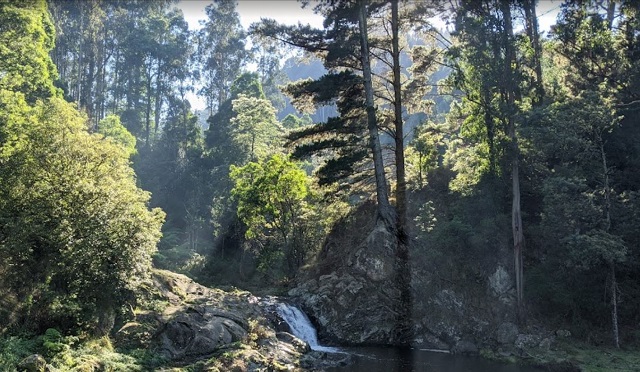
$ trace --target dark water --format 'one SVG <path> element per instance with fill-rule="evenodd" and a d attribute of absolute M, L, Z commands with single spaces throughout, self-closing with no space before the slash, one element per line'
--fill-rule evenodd
<path fill-rule="evenodd" d="M 541 372 L 545 369 L 532 367 L 498 363 L 478 357 L 463 356 L 424 350 L 374 347 L 359 347 L 355 348 L 338 348 L 342 351 L 353 355 L 354 363 L 343 367 L 333 368 L 326 370 L 333 372 L 343 371 L 358 372 L 408 372 L 412 371 L 419 372 L 425 371 L 442 372 Z"/>

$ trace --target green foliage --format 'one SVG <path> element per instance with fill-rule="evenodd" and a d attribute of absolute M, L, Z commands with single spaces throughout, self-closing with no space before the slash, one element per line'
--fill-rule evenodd
<path fill-rule="evenodd" d="M 306 174 L 298 165 L 282 155 L 276 154 L 258 163 L 253 161 L 242 167 L 232 166 L 230 176 L 234 183 L 232 194 L 237 201 L 237 215 L 246 224 L 247 228 L 245 235 L 247 239 L 265 240 L 272 244 L 274 239 L 278 239 L 281 249 L 264 249 L 261 258 L 265 269 L 274 262 L 283 254 L 287 262 L 289 273 L 294 273 L 303 262 L 309 248 L 306 240 L 308 215 L 312 212 L 308 203 L 309 193 L 309 180 Z"/>
<path fill-rule="evenodd" d="M 24 336 L 10 336 L 5 338 L 0 338 L 0 369 L 4 371 L 11 371 L 15 369 L 20 361 L 26 357 L 38 351 L 39 343 L 37 339 Z"/>
<path fill-rule="evenodd" d="M 2 281 L 18 294 L 34 299 L 24 304 L 23 318 L 34 327 L 57 324 L 64 328 L 93 328 L 103 311 L 116 307 L 123 301 L 125 292 L 134 289 L 149 267 L 151 255 L 160 236 L 159 231 L 164 215 L 160 210 L 149 211 L 146 206 L 149 195 L 136 187 L 134 176 L 128 164 L 128 154 L 119 146 L 87 132 L 84 118 L 69 104 L 59 99 L 52 99 L 45 103 L 40 103 L 26 113 L 27 125 L 15 134 L 23 137 L 21 142 L 4 145 L 10 155 L 0 159 L 5 165 L 0 173 L 1 236 L 0 255 L 5 263 Z"/>
<path fill-rule="evenodd" d="M 229 92 L 233 92 L 232 85 L 249 56 L 245 48 L 245 39 L 246 35 L 240 23 L 235 1 L 224 0 L 208 5 L 205 9 L 207 16 L 207 20 L 197 35 L 199 50 L 198 58 L 203 70 L 202 77 L 204 81 L 204 85 L 200 92 L 207 99 L 207 107 L 212 114 L 216 108 L 220 113 L 223 102 L 230 98 Z"/>
<path fill-rule="evenodd" d="M 121 124 L 119 116 L 113 115 L 109 115 L 100 121 L 97 132 L 103 135 L 107 138 L 122 146 L 123 150 L 131 156 L 137 154 L 136 145 L 136 138 Z"/>
<path fill-rule="evenodd" d="M 310 116 L 306 114 L 301 117 L 293 114 L 288 114 L 283 120 L 282 118 L 282 123 L 283 127 L 290 130 L 294 130 L 312 124 L 312 120 Z"/>
<path fill-rule="evenodd" d="M 274 151 L 273 149 L 278 148 L 281 141 L 280 136 L 283 130 L 280 124 L 276 119 L 275 110 L 269 101 L 265 99 L 259 99 L 241 94 L 237 98 L 232 101 L 233 107 L 233 111 L 237 114 L 231 120 L 231 137 L 237 148 L 241 150 L 242 154 L 246 154 L 244 158 L 253 161 L 263 158 Z"/>
<path fill-rule="evenodd" d="M 28 103 L 33 104 L 38 99 L 46 98 L 59 94 L 53 83 L 57 73 L 56 69 L 48 54 L 53 46 L 54 31 L 45 0 L 27 0 L 29 1 L 15 2 L 3 1 L 0 5 L 0 90 L 23 93 Z"/>

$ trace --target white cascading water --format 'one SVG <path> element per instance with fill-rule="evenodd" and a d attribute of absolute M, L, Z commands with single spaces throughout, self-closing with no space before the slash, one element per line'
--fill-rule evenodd
<path fill-rule="evenodd" d="M 293 335 L 308 343 L 312 350 L 316 351 L 331 352 L 341 352 L 336 348 L 323 346 L 319 344 L 316 330 L 305 313 L 298 308 L 290 304 L 282 303 L 278 303 L 277 307 L 277 311 L 280 316 L 289 326 Z"/>

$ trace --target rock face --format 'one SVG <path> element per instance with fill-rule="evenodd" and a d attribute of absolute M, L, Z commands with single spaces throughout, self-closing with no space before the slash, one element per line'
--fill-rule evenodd
<path fill-rule="evenodd" d="M 459 353 L 476 354 L 481 349 L 506 350 L 510 353 L 518 353 L 521 348 L 549 348 L 552 340 L 549 335 L 537 333 L 538 337 L 530 342 L 520 335 L 537 334 L 535 330 L 520 330 L 515 325 L 515 299 L 514 280 L 510 270 L 512 252 L 508 241 L 496 239 L 490 255 L 475 251 L 475 256 L 450 256 L 440 251 L 429 251 L 429 247 L 410 247 L 412 307 L 412 347 L 443 349 Z M 296 287 L 289 292 L 317 325 L 319 335 L 325 340 L 346 344 L 397 344 L 397 320 L 395 316 L 400 292 L 395 280 L 395 261 L 396 237 L 371 220 L 367 222 L 363 216 L 375 216 L 373 209 L 364 205 L 351 219 L 337 225 L 329 236 L 315 266 L 302 276 Z"/>
<path fill-rule="evenodd" d="M 33 354 L 23 359 L 19 364 L 17 370 L 27 372 L 43 372 L 47 371 L 47 365 L 46 361 L 44 357 L 38 354 Z"/>
<path fill-rule="evenodd" d="M 399 296 L 399 292 L 394 283 L 395 250 L 396 238 L 382 226 L 377 226 L 368 236 L 365 242 L 356 249 L 343 266 L 339 267 L 332 273 L 308 280 L 290 291 L 289 295 L 297 299 L 303 307 L 318 323 L 321 336 L 341 343 L 352 344 L 390 344 L 394 342 L 396 321 L 394 307 Z"/>
<path fill-rule="evenodd" d="M 244 340 L 247 335 L 247 331 L 233 315 L 217 311 L 203 305 L 200 311 L 190 307 L 184 312 L 173 316 L 156 335 L 160 345 L 158 353 L 170 359 L 178 359 L 208 355 L 222 347 L 231 343 Z"/>
<path fill-rule="evenodd" d="M 319 334 L 326 339 L 349 344 L 396 344 L 396 320 L 394 310 L 398 304 L 399 290 L 394 284 L 394 264 L 395 237 L 380 226 L 376 226 L 363 243 L 347 255 L 347 259 L 337 260 L 331 272 L 304 280 L 288 294 L 297 299 L 318 326 Z M 504 267 L 498 263 L 490 274 L 472 288 L 451 286 L 443 287 L 431 273 L 414 269 L 412 273 L 413 317 L 413 345 L 419 347 L 450 350 L 471 354 L 477 353 L 479 347 L 495 342 L 495 331 L 501 323 L 513 321 L 513 298 L 514 294 L 511 277 Z M 511 344 L 516 341 L 517 329 L 515 335 L 509 336 Z"/>
<path fill-rule="evenodd" d="M 290 370 L 300 370 L 302 365 L 314 370 L 319 366 L 329 366 L 344 363 L 343 359 L 335 360 L 326 357 L 324 353 L 310 352 L 309 344 L 286 332 L 279 331 L 277 315 L 271 309 L 273 305 L 266 306 L 266 301 L 246 292 L 239 291 L 227 292 L 202 286 L 183 275 L 157 269 L 143 291 L 143 299 L 136 312 L 131 312 L 130 317 L 114 334 L 116 346 L 129 349 L 149 349 L 162 356 L 170 363 L 185 365 L 200 360 L 207 360 L 203 370 L 280 370 L 283 366 Z M 25 369 L 37 371 L 41 369 Z"/>

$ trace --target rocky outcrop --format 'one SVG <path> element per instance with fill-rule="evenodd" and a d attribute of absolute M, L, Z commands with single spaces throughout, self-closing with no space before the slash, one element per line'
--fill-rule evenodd
<path fill-rule="evenodd" d="M 37 354 L 33 354 L 23 359 L 18 365 L 17 370 L 23 372 L 44 372 L 50 370 L 47 365 L 47 363 L 43 356 Z"/>
<path fill-rule="evenodd" d="M 332 273 L 307 280 L 289 292 L 315 320 L 319 324 L 320 336 L 344 344 L 393 344 L 395 339 L 396 316 L 395 307 L 400 294 L 394 283 L 396 238 L 380 224 L 369 235 L 364 243 L 357 247 L 344 263 Z"/>
<path fill-rule="evenodd" d="M 412 247 L 411 267 L 412 315 L 412 347 L 447 350 L 463 354 L 478 354 L 480 349 L 507 350 L 515 356 L 527 348 L 549 348 L 554 339 L 542 331 L 520 330 L 515 325 L 515 298 L 514 281 L 506 259 L 512 254 L 507 243 L 496 240 L 499 244 L 491 256 L 482 256 L 482 262 L 466 261 L 457 257 L 450 257 L 424 247 Z M 350 220 L 338 224 L 330 235 L 315 266 L 302 275 L 296 287 L 288 292 L 298 302 L 316 324 L 321 338 L 343 344 L 397 344 L 397 312 L 400 293 L 395 280 L 395 262 L 396 237 L 381 226 L 363 218 L 374 214 L 371 207 L 364 206 Z M 524 335 L 538 335 L 535 341 L 529 341 Z"/>
<path fill-rule="evenodd" d="M 343 363 L 342 359 L 329 362 L 336 358 L 321 356 L 325 353 L 311 352 L 308 344 L 291 334 L 281 331 L 280 321 L 274 311 L 272 302 L 267 306 L 264 300 L 243 291 L 227 292 L 202 286 L 183 275 L 165 271 L 155 270 L 151 280 L 143 288 L 137 310 L 131 312 L 129 321 L 121 325 L 113 337 L 117 347 L 129 349 L 148 349 L 161 356 L 170 364 L 187 365 L 199 360 L 205 360 L 206 370 L 273 370 L 286 367 L 289 371 L 304 368 L 316 369 L 314 361 L 320 366 Z"/>
<path fill-rule="evenodd" d="M 200 312 L 189 306 L 185 312 L 172 316 L 158 332 L 156 336 L 159 345 L 158 353 L 170 359 L 182 359 L 186 357 L 195 357 L 209 355 L 222 347 L 234 342 L 246 340 L 247 331 L 233 315 L 224 313 L 202 305 Z"/>

